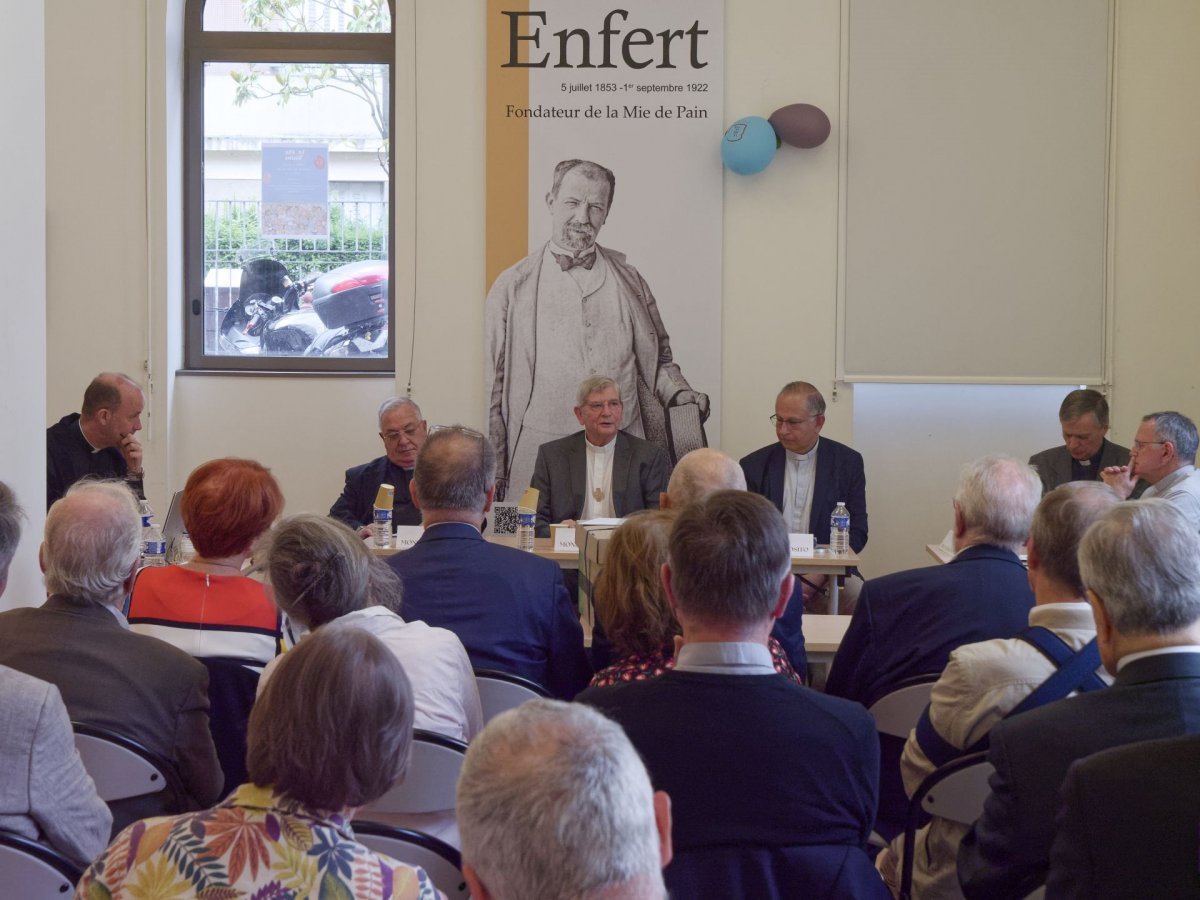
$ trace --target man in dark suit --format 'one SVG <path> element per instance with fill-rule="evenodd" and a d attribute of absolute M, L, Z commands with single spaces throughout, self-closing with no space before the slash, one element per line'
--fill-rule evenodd
<path fill-rule="evenodd" d="M 1044 494 L 1063 483 L 1080 480 L 1100 480 L 1102 468 L 1127 465 L 1130 457 L 1129 449 L 1108 441 L 1106 437 L 1109 427 L 1109 406 L 1103 394 L 1091 389 L 1079 389 L 1070 392 L 1063 400 L 1059 412 L 1064 444 L 1040 452 L 1031 456 L 1029 463 L 1036 468 L 1042 481 Z"/>
<path fill-rule="evenodd" d="M 385 446 L 385 455 L 346 471 L 344 490 L 328 512 L 330 516 L 358 530 L 361 536 L 368 536 L 374 517 L 374 504 L 380 484 L 391 484 L 395 488 L 393 506 L 393 526 L 421 524 L 420 511 L 412 504 L 409 486 L 418 453 L 427 436 L 427 426 L 416 403 L 408 398 L 393 397 L 383 402 L 378 412 L 379 434 Z"/>
<path fill-rule="evenodd" d="M 479 433 L 456 426 L 433 430 L 418 456 L 411 489 L 414 502 L 421 511 L 425 532 L 412 548 L 389 557 L 387 562 L 402 578 L 405 590 L 404 617 L 451 630 L 459 637 L 475 667 L 498 669 L 531 678 L 556 696 L 569 700 L 591 680 L 577 611 L 570 602 L 559 567 L 555 563 L 515 549 L 490 543 L 482 537 L 481 526 L 494 498 L 496 457 L 489 441 Z"/>
<path fill-rule="evenodd" d="M 1024 897 L 1046 879 L 1061 785 L 1072 762 L 1105 749 L 1138 741 L 1200 733 L 1200 538 L 1188 519 L 1166 500 L 1154 499 L 1118 504 L 1089 528 L 1080 546 L 1080 567 L 1097 626 L 1097 639 L 1103 664 L 1116 678 L 1111 688 L 1074 696 L 1000 722 L 991 730 L 989 761 L 996 767 L 984 812 L 960 845 L 958 875 L 967 898 Z M 1152 826 L 1145 820 L 1129 816 L 1125 839 Z M 1105 814 L 1128 816 L 1124 796 L 1108 798 L 1112 804 Z M 1147 896 L 1157 896 L 1154 869 L 1145 869 Z M 1193 819 L 1190 833 L 1194 852 L 1196 823 Z"/>
<path fill-rule="evenodd" d="M 137 741 L 176 767 L 186 795 L 176 798 L 170 790 L 111 803 L 114 833 L 139 818 L 207 807 L 217 800 L 224 781 L 209 728 L 206 669 L 196 660 L 164 641 L 130 632 L 119 609 L 132 584 L 141 551 L 140 517 L 132 493 L 119 483 L 87 481 L 75 484 L 47 515 L 41 558 L 49 597 L 43 606 L 0 612 L 0 663 L 56 686 L 72 720 L 113 731 Z"/>
<path fill-rule="evenodd" d="M 809 690 L 776 673 L 766 646 L 769 632 L 793 595 L 788 534 L 779 513 L 766 500 L 748 492 L 725 490 L 684 508 L 672 529 L 663 580 L 666 594 L 684 633 L 674 669 L 650 679 L 586 691 L 579 697 L 619 722 L 646 763 L 654 787 L 671 796 L 676 860 L 667 870 L 668 887 L 681 896 L 698 896 L 682 886 L 694 884 L 695 867 L 705 867 L 707 855 L 735 843 L 750 856 L 767 848 L 807 850 L 822 860 L 834 860 L 844 879 L 859 873 L 883 896 L 888 896 L 863 849 L 875 815 L 877 747 L 874 724 L 863 707 Z M 780 884 L 779 896 L 846 896 L 847 892 L 830 894 L 811 883 Z M 724 897 L 753 895 L 748 885 L 710 884 Z"/>
<path fill-rule="evenodd" d="M 1061 806 L 1050 856 L 1047 897 L 1085 900 L 1140 900 L 1152 893 L 1156 897 L 1200 897 L 1200 868 L 1197 864 L 1200 817 L 1200 734 L 1182 737 L 1142 742 L 1104 751 L 1071 764 L 1060 792 Z"/>
<path fill-rule="evenodd" d="M 543 444 L 538 449 L 531 486 L 539 491 L 537 530 L 538 536 L 549 537 L 551 523 L 601 517 L 621 517 L 638 510 L 659 507 L 659 495 L 667 489 L 670 467 L 666 453 L 656 445 L 619 430 L 623 406 L 617 383 L 607 376 L 592 376 L 582 382 L 578 390 L 574 415 L 584 430 L 573 435 Z"/>
<path fill-rule="evenodd" d="M 812 533 L 817 544 L 829 544 L 831 514 L 839 501 L 844 501 L 850 515 L 850 547 L 856 554 L 862 551 L 868 541 L 868 525 L 863 458 L 858 452 L 841 443 L 819 436 L 825 421 L 826 402 L 818 389 L 808 382 L 797 381 L 785 385 L 776 398 L 773 421 L 778 441 L 746 456 L 740 462 L 746 477 L 748 490 L 766 497 L 782 512 L 789 532 Z M 815 610 L 809 601 L 825 587 L 826 576 L 807 575 L 801 583 L 804 604 L 794 603 L 793 615 L 799 615 L 803 606 L 813 611 L 826 612 L 824 605 Z"/>
<path fill-rule="evenodd" d="M 1025 570 L 1017 555 L 1026 540 L 1042 486 L 1032 467 L 1008 457 L 984 457 L 965 466 L 954 498 L 954 558 L 950 563 L 895 573 L 868 581 L 863 587 L 849 626 L 832 664 L 825 692 L 869 705 L 910 677 L 941 674 L 951 652 L 963 645 L 996 638 L 1009 638 L 1025 628 L 1034 600 Z M 878 830 L 890 839 L 903 821 L 907 800 L 900 777 L 899 762 L 904 740 L 881 735 L 881 796 Z"/>

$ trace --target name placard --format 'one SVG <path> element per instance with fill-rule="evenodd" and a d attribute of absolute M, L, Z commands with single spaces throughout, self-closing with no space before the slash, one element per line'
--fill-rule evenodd
<path fill-rule="evenodd" d="M 554 552 L 563 552 L 578 553 L 578 548 L 576 541 L 576 532 L 574 526 L 562 526 L 552 525 L 552 532 L 554 541 L 553 548 Z"/>
<path fill-rule="evenodd" d="M 814 538 L 813 534 L 789 533 L 790 552 L 793 557 L 802 556 L 814 556 Z"/>
<path fill-rule="evenodd" d="M 419 540 L 422 535 L 424 530 L 422 526 L 416 525 L 404 525 L 397 526 L 395 536 L 395 547 L 399 550 L 405 550 L 410 548 Z"/>

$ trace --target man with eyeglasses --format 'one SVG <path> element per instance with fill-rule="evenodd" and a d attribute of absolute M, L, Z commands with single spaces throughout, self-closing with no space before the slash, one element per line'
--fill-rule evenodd
<path fill-rule="evenodd" d="M 670 467 L 666 453 L 658 446 L 621 430 L 623 404 L 617 384 L 612 378 L 597 375 L 585 379 L 579 386 L 574 414 L 583 430 L 567 437 L 542 444 L 538 449 L 531 486 L 539 491 L 537 515 L 537 535 L 549 537 L 551 523 L 600 518 L 623 517 L 637 510 L 659 508 L 659 495 L 667 489 Z"/>
<path fill-rule="evenodd" d="M 395 486 L 392 525 L 420 525 L 421 513 L 412 503 L 409 488 L 418 453 L 427 438 L 427 426 L 416 403 L 408 398 L 394 397 L 382 402 L 378 414 L 379 434 L 385 449 L 385 455 L 346 471 L 344 490 L 328 512 L 330 516 L 358 530 L 361 536 L 368 537 L 373 519 L 374 503 L 380 484 L 390 484 Z"/>
<path fill-rule="evenodd" d="M 741 459 L 748 489 L 769 499 L 782 513 L 789 532 L 813 534 L 816 544 L 828 544 L 830 539 L 830 517 L 838 501 L 844 501 L 850 514 L 850 547 L 856 554 L 862 551 L 868 541 L 868 525 L 863 457 L 857 452 L 844 444 L 819 436 L 825 421 L 826 403 L 820 391 L 809 382 L 797 381 L 784 385 L 775 402 L 775 413 L 770 419 L 776 430 L 777 442 L 762 448 Z M 824 587 L 825 577 L 805 576 L 803 588 L 805 605 Z"/>
<path fill-rule="evenodd" d="M 1144 416 L 1133 443 L 1129 465 L 1106 467 L 1102 473 L 1103 480 L 1123 499 L 1131 496 L 1139 478 L 1151 485 L 1141 494 L 1141 499 L 1158 497 L 1168 501 L 1183 513 L 1195 528 L 1200 531 L 1200 474 L 1194 466 L 1198 440 L 1196 425 L 1190 418 L 1176 411 L 1161 411 Z"/>

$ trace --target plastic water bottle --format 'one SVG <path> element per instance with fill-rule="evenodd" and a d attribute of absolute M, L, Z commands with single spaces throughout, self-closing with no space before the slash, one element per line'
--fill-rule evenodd
<path fill-rule="evenodd" d="M 850 516 L 844 501 L 839 500 L 831 515 L 830 524 L 830 552 L 836 554 L 844 554 L 849 552 L 850 548 L 849 540 Z"/>
<path fill-rule="evenodd" d="M 377 492 L 373 510 L 372 537 L 374 547 L 384 549 L 392 547 L 392 520 L 394 500 L 394 486 L 389 484 L 381 484 Z"/>
<path fill-rule="evenodd" d="M 522 508 L 518 508 L 516 536 L 518 549 L 530 552 L 534 551 L 534 530 L 535 512 Z"/>
<path fill-rule="evenodd" d="M 153 511 L 148 500 L 142 499 L 139 503 L 139 512 L 142 523 L 142 566 L 167 566 L 165 543 L 161 529 L 158 525 L 153 523 Z"/>
<path fill-rule="evenodd" d="M 178 541 L 176 563 L 183 564 L 190 562 L 195 557 L 196 553 L 194 546 L 186 529 L 181 534 Z"/>

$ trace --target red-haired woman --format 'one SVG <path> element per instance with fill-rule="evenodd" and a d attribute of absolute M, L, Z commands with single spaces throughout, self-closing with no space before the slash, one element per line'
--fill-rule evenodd
<path fill-rule="evenodd" d="M 192 472 L 185 485 L 181 508 L 182 519 L 198 555 L 186 564 L 141 570 L 134 586 L 128 617 L 132 630 L 160 638 L 196 657 L 233 657 L 267 662 L 281 651 L 281 616 L 261 583 L 241 574 L 241 568 L 256 542 L 281 513 L 284 501 L 279 486 L 269 470 L 253 460 L 225 458 L 204 463 Z"/>

